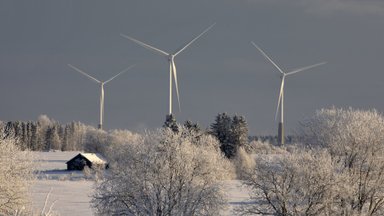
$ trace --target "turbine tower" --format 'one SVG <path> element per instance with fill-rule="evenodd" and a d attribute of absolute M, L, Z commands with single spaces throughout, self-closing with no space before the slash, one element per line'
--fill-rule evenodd
<path fill-rule="evenodd" d="M 169 116 L 172 116 L 172 80 L 174 80 L 174 84 L 175 84 L 178 103 L 179 108 L 179 112 L 181 110 L 180 103 L 179 90 L 178 85 L 176 68 L 175 61 L 175 57 L 183 51 L 194 42 L 204 34 L 210 30 L 215 24 L 216 23 L 214 23 L 197 36 L 183 46 L 176 50 L 175 52 L 169 53 L 152 46 L 138 40 L 129 36 L 123 34 L 119 34 L 123 37 L 132 41 L 145 48 L 150 50 L 155 53 L 166 57 L 169 63 L 169 72 L 170 70 L 169 79 Z"/>
<path fill-rule="evenodd" d="M 104 85 L 108 83 L 120 75 L 126 72 L 135 66 L 133 65 L 132 65 L 125 69 L 120 72 L 106 81 L 102 81 L 98 80 L 90 75 L 81 70 L 74 66 L 70 64 L 68 64 L 68 66 L 92 80 L 99 84 L 100 84 L 100 110 L 99 123 L 98 127 L 99 129 L 103 129 L 104 110 Z"/>
<path fill-rule="evenodd" d="M 304 67 L 288 72 L 284 72 L 267 54 L 257 45 L 253 42 L 251 42 L 253 46 L 255 46 L 268 61 L 280 72 L 281 76 L 281 82 L 279 94 L 277 107 L 275 115 L 275 122 L 277 119 L 277 117 L 280 110 L 280 118 L 278 126 L 278 142 L 280 145 L 284 145 L 285 141 L 284 124 L 284 85 L 286 76 L 287 76 L 300 72 L 316 67 L 327 63 L 323 62 L 316 64 Z"/>

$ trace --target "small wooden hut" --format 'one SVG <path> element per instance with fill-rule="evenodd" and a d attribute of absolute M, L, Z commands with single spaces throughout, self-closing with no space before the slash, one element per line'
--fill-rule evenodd
<path fill-rule="evenodd" d="M 79 153 L 79 154 L 67 162 L 66 161 L 67 166 L 67 170 L 83 170 L 85 166 L 88 166 L 90 168 L 99 168 L 104 169 L 108 167 L 108 165 L 106 161 L 103 157 L 98 154 L 92 153 Z"/>

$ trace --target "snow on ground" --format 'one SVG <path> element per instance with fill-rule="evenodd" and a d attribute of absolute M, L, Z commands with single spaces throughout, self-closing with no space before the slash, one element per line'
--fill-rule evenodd
<path fill-rule="evenodd" d="M 37 211 L 41 211 L 44 206 L 46 195 L 52 190 L 47 203 L 46 212 L 54 201 L 52 210 L 62 216 L 88 216 L 92 215 L 92 209 L 90 206 L 90 202 L 93 189 L 94 181 L 89 179 L 84 176 L 83 172 L 79 171 L 66 171 L 66 162 L 75 156 L 80 152 L 63 152 L 57 151 L 55 152 L 34 152 L 35 160 L 38 164 L 37 172 L 37 178 L 33 183 L 31 191 L 32 205 Z M 226 216 L 235 215 L 237 214 L 231 211 L 238 206 L 250 203 L 249 199 L 248 190 L 242 186 L 240 181 L 236 180 L 229 180 L 223 182 L 225 190 L 228 196 L 229 207 L 223 211 L 222 215 Z"/>
<path fill-rule="evenodd" d="M 225 190 L 226 193 L 228 197 L 228 208 L 221 214 L 224 216 L 236 215 L 236 213 L 232 211 L 241 205 L 245 205 L 251 203 L 250 198 L 248 193 L 248 189 L 241 184 L 241 181 L 237 180 L 227 180 L 229 181 L 224 181 L 223 183 Z"/>
<path fill-rule="evenodd" d="M 47 212 L 53 202 L 54 204 L 52 208 L 54 212 L 62 216 L 70 215 L 73 216 L 89 216 L 93 215 L 92 210 L 90 206 L 90 196 L 92 192 L 93 181 L 72 181 L 64 180 L 66 181 L 54 180 L 38 180 L 35 181 L 31 192 L 33 201 L 32 205 L 36 210 L 40 211 L 43 209 L 46 196 L 48 195 L 52 187 L 51 195 L 50 193 L 45 212 Z"/>
<path fill-rule="evenodd" d="M 75 156 L 80 152 L 63 152 L 57 151 L 55 152 L 33 152 L 35 160 L 37 163 L 37 178 L 33 183 L 31 190 L 32 205 L 37 211 L 41 211 L 43 209 L 46 197 L 52 188 L 52 190 L 47 203 L 46 212 L 54 201 L 52 210 L 62 216 L 70 215 L 73 216 L 88 216 L 92 215 L 92 210 L 90 206 L 90 197 L 92 193 L 94 181 L 90 180 L 87 180 L 82 171 L 67 171 L 66 162 Z"/>

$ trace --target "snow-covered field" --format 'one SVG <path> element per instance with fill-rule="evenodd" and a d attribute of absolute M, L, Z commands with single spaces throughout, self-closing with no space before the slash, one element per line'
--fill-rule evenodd
<path fill-rule="evenodd" d="M 39 211 L 43 208 L 46 196 L 51 191 L 46 208 L 46 212 L 54 201 L 53 211 L 62 216 L 85 216 L 92 215 L 92 209 L 90 206 L 90 202 L 93 189 L 94 181 L 86 178 L 82 172 L 76 171 L 66 171 L 66 166 L 65 162 L 75 156 L 80 152 L 34 152 L 35 159 L 38 163 L 38 177 L 33 183 L 31 194 L 33 207 Z M 223 211 L 223 215 L 236 215 L 231 209 L 249 202 L 249 198 L 247 189 L 241 186 L 240 182 L 236 180 L 224 181 L 225 190 L 228 195 L 229 207 Z"/>
<path fill-rule="evenodd" d="M 46 197 L 49 193 L 51 191 L 46 207 L 46 212 L 54 201 L 53 211 L 63 216 L 69 215 L 80 216 L 80 215 L 85 216 L 92 215 L 92 210 L 90 206 L 90 197 L 92 193 L 94 182 L 91 180 L 87 180 L 81 171 L 66 171 L 66 162 L 78 154 L 80 152 L 34 152 L 35 159 L 38 164 L 38 174 L 37 178 L 34 182 L 31 190 L 32 204 L 34 208 L 39 211 L 43 209 Z"/>

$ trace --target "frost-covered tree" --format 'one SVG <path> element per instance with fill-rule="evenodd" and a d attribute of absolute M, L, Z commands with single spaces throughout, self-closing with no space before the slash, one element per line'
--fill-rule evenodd
<path fill-rule="evenodd" d="M 84 150 L 88 152 L 100 153 L 105 152 L 108 145 L 107 138 L 108 138 L 108 134 L 106 131 L 94 128 L 89 128 L 86 133 L 85 143 L 84 146 Z"/>
<path fill-rule="evenodd" d="M 95 127 L 87 126 L 80 122 L 72 122 L 66 125 L 68 132 L 66 135 L 67 137 L 67 149 L 70 150 L 83 150 L 86 144 L 87 131 L 91 130 L 91 132 L 94 128 Z"/>
<path fill-rule="evenodd" d="M 384 122 L 383 116 L 374 110 L 370 111 L 366 111 L 350 109 L 340 109 L 332 108 L 319 110 L 313 117 L 302 123 L 301 132 L 301 136 L 303 141 L 307 146 L 314 147 L 326 148 L 330 153 L 337 169 L 337 173 L 342 180 L 342 193 L 339 194 L 338 207 L 340 211 L 338 215 L 383 215 L 384 205 Z"/>
<path fill-rule="evenodd" d="M 252 189 L 251 197 L 256 203 L 243 206 L 237 209 L 242 215 L 278 215 L 282 216 L 301 215 L 311 216 L 324 215 L 337 215 L 333 208 L 333 202 L 337 196 L 335 192 L 337 181 L 334 175 L 334 171 L 331 158 L 327 151 L 300 151 L 281 155 L 271 155 L 260 157 L 257 159 L 255 168 L 250 172 L 244 174 L 244 183 Z"/>
<path fill-rule="evenodd" d="M 141 142 L 143 138 L 141 134 L 130 132 L 132 131 L 126 130 L 113 130 L 108 133 L 108 134 L 103 145 L 106 145 L 98 152 L 114 161 L 115 152 L 117 148 L 118 149 L 122 146 L 124 146 L 127 142 L 132 143 L 136 143 Z"/>
<path fill-rule="evenodd" d="M 52 149 L 56 150 L 60 150 L 61 148 L 61 140 L 59 134 L 60 129 L 59 125 L 56 124 L 47 128 L 45 139 L 45 149 L 43 150 L 52 150 Z"/>
<path fill-rule="evenodd" d="M 33 176 L 33 165 L 31 157 L 27 151 L 20 151 L 19 147 L 16 144 L 16 140 L 11 137 L 5 137 L 4 131 L 0 131 L 0 215 L 13 215 L 14 212 L 27 204 L 28 200 L 28 194 L 27 194 L 30 181 Z"/>
<path fill-rule="evenodd" d="M 97 214 L 104 215 L 219 215 L 220 211 L 225 205 L 224 197 L 219 182 L 228 177 L 231 164 L 221 154 L 218 148 L 217 140 L 207 134 L 196 140 L 194 132 L 181 127 L 178 134 L 166 128 L 153 132 L 149 132 L 140 139 L 126 140 L 125 144 L 113 149 L 109 173 L 96 189 L 92 202 Z"/>

